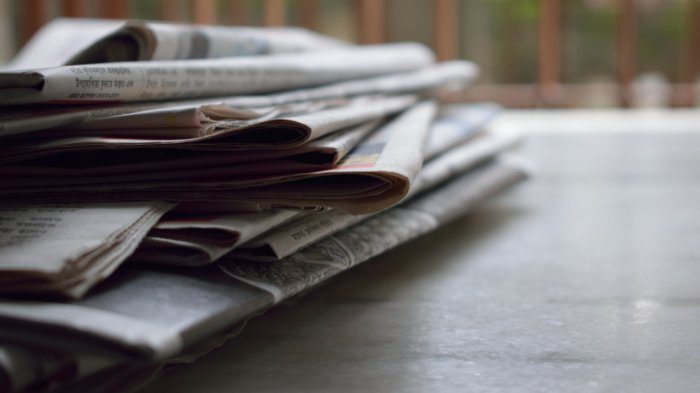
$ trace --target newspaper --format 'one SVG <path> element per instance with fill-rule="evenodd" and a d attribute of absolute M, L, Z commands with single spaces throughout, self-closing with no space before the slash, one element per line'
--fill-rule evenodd
<path fill-rule="evenodd" d="M 69 200 L 149 200 L 167 198 L 174 201 L 234 201 L 298 207 L 318 207 L 335 208 L 355 214 L 361 214 L 383 209 L 396 203 L 408 192 L 411 182 L 420 169 L 422 162 L 421 151 L 436 109 L 434 102 L 428 101 L 415 105 L 375 132 L 331 169 L 314 172 L 252 177 L 228 176 L 227 167 L 209 169 L 205 172 L 196 170 L 191 173 L 180 171 L 164 172 L 155 177 L 150 174 L 134 174 L 121 177 L 89 178 L 91 183 L 85 184 L 85 179 L 46 179 L 43 184 L 62 184 L 55 186 L 39 185 L 32 179 L 17 178 L 9 182 L 14 187 L 0 190 L 0 198 L 13 200 L 20 199 L 24 201 Z"/>
<path fill-rule="evenodd" d="M 466 143 L 477 136 L 482 132 L 490 128 L 489 124 L 502 109 L 499 105 L 492 103 L 479 103 L 477 104 L 454 104 L 442 106 L 439 112 L 437 121 L 433 124 L 431 132 L 423 151 L 424 160 L 429 160 L 456 146 Z"/>
<path fill-rule="evenodd" d="M 108 63 L 102 64 L 67 66 L 0 73 L 0 104 L 11 105 L 38 103 L 72 103 L 77 104 L 140 101 L 151 101 L 232 94 L 261 93 L 323 84 L 332 82 L 414 70 L 430 65 L 434 60 L 432 53 L 425 46 L 415 43 L 399 43 L 334 49 L 298 54 L 214 59 Z"/>
<path fill-rule="evenodd" d="M 129 21 L 81 18 L 55 18 L 41 28 L 13 59 L 7 68 L 12 69 L 40 68 L 72 64 L 91 64 L 109 62 L 192 59 L 263 55 L 328 49 L 348 45 L 341 41 L 300 28 L 286 27 L 266 28 L 211 26 L 133 20 Z"/>
<path fill-rule="evenodd" d="M 400 206 L 388 210 L 315 243 L 282 260 L 270 263 L 237 260 L 224 257 L 219 266 L 228 274 L 273 294 L 276 303 L 308 289 L 337 274 L 399 245 L 417 237 L 461 216 L 477 204 L 505 187 L 522 179 L 526 173 L 510 166 L 492 165 L 474 173 L 463 175 L 436 190 Z"/>
<path fill-rule="evenodd" d="M 150 232 L 130 259 L 132 261 L 194 266 L 211 263 L 240 245 L 290 220 L 302 216 L 303 212 L 299 210 L 278 209 L 273 211 L 255 212 L 226 211 L 217 213 L 218 207 L 203 206 L 194 215 L 190 206 L 182 215 L 183 209 L 172 211 L 172 214 L 161 219 Z M 239 166 L 252 173 L 276 172 L 326 169 L 333 166 L 373 129 L 376 122 L 344 131 L 340 131 L 300 147 L 298 155 Z"/>
<path fill-rule="evenodd" d="M 10 62 L 4 66 L 0 70 L 13 70 L 33 68 L 43 68 L 64 65 L 74 56 L 98 40 L 114 31 L 123 25 L 124 21 L 82 18 L 55 18 L 42 26 L 18 52 Z"/>
<path fill-rule="evenodd" d="M 151 128 L 186 128 L 190 130 L 206 128 L 212 121 L 231 120 L 251 120 L 257 116 L 262 116 L 281 111 L 285 106 L 307 102 L 314 102 L 372 95 L 406 94 L 419 92 L 429 94 L 434 91 L 459 90 L 467 86 L 477 75 L 477 66 L 465 61 L 451 61 L 437 64 L 414 71 L 402 72 L 383 76 L 333 83 L 333 84 L 266 95 L 223 97 L 219 98 L 145 103 L 132 103 L 116 105 L 86 106 L 52 106 L 12 108 L 0 112 L 0 137 L 20 134 L 59 127 L 66 129 L 92 130 L 97 133 L 119 128 L 126 129 L 143 128 L 146 124 Z"/>
<path fill-rule="evenodd" d="M 305 246 L 367 217 L 332 211 L 307 216 L 298 211 L 290 217 L 285 212 L 275 213 L 268 212 L 255 214 L 217 214 L 205 209 L 197 215 L 182 215 L 171 220 L 167 216 L 158 223 L 131 257 L 131 261 L 195 266 L 210 263 L 235 249 L 234 256 L 246 259 L 263 260 L 276 260 L 288 255 Z M 493 104 L 450 105 L 440 111 L 441 115 L 433 124 L 423 151 L 424 159 L 429 160 L 451 149 L 455 149 L 478 135 L 482 128 L 498 111 L 499 107 Z M 422 168 L 411 191 L 415 193 L 447 179 L 472 165 L 511 146 L 517 139 L 517 134 L 502 130 L 477 140 L 471 148 L 461 149 L 442 160 L 436 158 Z M 282 213 L 285 219 L 273 219 Z M 172 231 L 158 231 L 159 228 L 168 228 Z M 329 136 L 334 138 L 342 133 L 338 132 Z M 224 229 L 220 224 L 224 222 L 229 223 Z M 342 146 L 348 147 L 348 143 L 340 142 Z M 272 167 L 291 165 L 276 164 Z M 432 181 L 420 180 L 426 177 Z M 199 236 L 191 236 L 194 231 Z"/>
<path fill-rule="evenodd" d="M 159 161 L 164 154 L 174 154 L 179 161 L 182 150 L 199 151 L 225 151 L 234 150 L 235 154 L 228 154 L 228 163 L 250 161 L 282 155 L 292 149 L 341 129 L 378 119 L 405 109 L 416 102 L 416 96 L 412 95 L 357 97 L 341 105 L 327 107 L 314 111 L 309 108 L 300 112 L 285 112 L 249 121 L 224 120 L 208 122 L 204 127 L 187 128 L 177 127 L 158 130 L 170 134 L 188 132 L 202 135 L 197 137 L 146 138 L 139 136 L 154 129 L 132 129 L 134 136 L 111 137 L 109 131 L 96 136 L 77 136 L 62 138 L 47 137 L 42 139 L 24 138 L 4 141 L 2 162 L 6 163 L 62 154 L 47 166 L 58 167 L 84 162 L 83 166 L 92 167 L 96 160 L 84 159 L 98 149 L 99 161 L 116 164 L 133 163 L 139 160 L 147 164 Z M 274 154 L 260 155 L 260 150 L 276 150 Z M 32 167 L 37 167 L 36 162 L 26 163 Z M 176 153 L 161 153 L 165 150 L 172 150 Z M 153 155 L 153 150 L 158 150 L 158 156 Z M 12 169 L 4 168 L 6 174 Z M 169 118 L 164 114 L 163 119 Z"/>
<path fill-rule="evenodd" d="M 280 222 L 275 221 L 268 225 L 263 224 L 269 217 L 269 213 L 259 214 L 261 232 L 266 234 L 247 243 L 242 241 L 225 245 L 214 244 L 216 239 L 171 237 L 161 233 L 157 238 L 148 236 L 131 260 L 172 264 L 198 265 L 212 262 L 228 252 L 238 249 L 232 255 L 245 259 L 264 260 L 276 260 L 288 255 L 309 244 L 363 219 L 368 216 L 354 216 L 346 213 L 331 211 L 307 216 L 299 214 L 289 223 L 279 227 Z M 441 110 L 442 114 L 432 126 L 423 152 L 425 159 L 429 159 L 467 142 L 477 134 L 481 127 L 495 115 L 499 109 L 497 105 L 489 104 L 465 105 L 450 106 Z M 441 160 L 437 159 L 428 163 L 419 174 L 411 191 L 417 192 L 457 174 L 457 172 L 510 147 L 517 141 L 519 134 L 502 130 L 479 139 L 470 148 L 463 148 Z M 192 230 L 203 224 L 195 217 L 188 217 L 186 221 L 178 223 L 183 231 L 188 229 L 187 224 L 192 221 Z M 200 220 L 206 222 L 213 221 L 212 214 L 205 213 Z M 246 221 L 251 217 L 256 215 L 246 215 Z M 235 233 L 235 226 L 229 230 Z M 420 180 L 426 178 L 433 181 Z"/>
<path fill-rule="evenodd" d="M 374 214 L 360 215 L 353 215 L 338 211 L 330 211 L 322 213 L 304 216 L 250 241 L 231 253 L 230 257 L 243 260 L 264 261 L 275 261 L 290 255 L 324 238 L 372 216 Z M 432 188 L 503 152 L 516 146 L 522 137 L 514 130 L 501 128 L 481 135 L 471 142 L 454 147 L 443 154 L 427 162 L 415 180 L 406 199 Z M 436 127 L 442 122 L 437 121 L 433 132 L 440 134 L 441 127 Z"/>
<path fill-rule="evenodd" d="M 160 202 L 135 202 L 129 203 L 78 205 L 4 206 L 0 210 L 0 293 L 29 295 L 33 296 L 48 295 L 76 298 L 83 296 L 90 288 L 107 277 L 132 253 L 149 230 L 172 204 Z"/>
<path fill-rule="evenodd" d="M 229 174 L 258 175 L 319 170 L 332 168 L 354 147 L 380 124 L 380 119 L 333 132 L 296 148 L 261 151 L 238 152 L 234 154 L 227 152 L 203 152 L 176 150 L 143 153 L 133 152 L 118 154 L 112 151 L 95 154 L 81 154 L 68 157 L 64 155 L 47 159 L 7 165 L 0 167 L 0 181 L 18 186 L 17 177 L 23 178 L 27 184 L 48 184 L 66 182 L 68 178 L 125 175 L 137 173 L 142 177 L 147 173 L 152 173 L 153 178 L 160 179 L 164 171 L 180 170 L 180 174 L 190 173 L 197 174 L 206 169 L 226 166 Z M 92 181 L 86 178 L 85 182 Z"/>
<path fill-rule="evenodd" d="M 136 358 L 153 362 L 170 358 L 206 339 L 224 334 L 243 320 L 300 291 L 309 288 L 324 279 L 460 216 L 480 202 L 524 177 L 523 167 L 513 162 L 498 161 L 467 174 L 402 206 L 387 211 L 347 229 L 279 262 L 271 263 L 226 263 L 222 268 L 213 265 L 192 269 L 157 269 L 131 265 L 119 270 L 105 285 L 84 299 L 70 302 L 24 301 L 0 300 L 0 338 L 19 343 L 29 343 L 50 348 L 98 354 L 120 358 Z M 49 337 L 45 333 L 48 326 L 58 333 Z"/>
<path fill-rule="evenodd" d="M 132 256 L 129 261 L 195 266 L 211 263 L 239 245 L 246 242 L 263 233 L 303 214 L 301 211 L 281 209 L 273 211 L 256 213 L 242 213 L 223 215 L 203 215 L 166 217 L 154 226 Z"/>
<path fill-rule="evenodd" d="M 336 48 L 347 44 L 335 39 L 317 34 L 305 29 L 288 27 L 264 28 L 193 25 L 158 22 L 134 21 L 127 21 L 122 27 L 92 44 L 70 59 L 67 64 L 90 64 L 108 62 L 210 58 L 263 55 L 298 52 Z"/>

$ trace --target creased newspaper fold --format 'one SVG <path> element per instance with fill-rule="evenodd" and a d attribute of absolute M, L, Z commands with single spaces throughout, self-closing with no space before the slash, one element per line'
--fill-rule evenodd
<path fill-rule="evenodd" d="M 82 199 L 99 201 L 110 200 L 148 200 L 165 198 L 175 201 L 217 201 L 226 200 L 286 206 L 305 207 L 322 206 L 359 214 L 380 210 L 393 205 L 407 193 L 411 183 L 421 167 L 423 145 L 436 111 L 436 104 L 426 101 L 413 106 L 375 132 L 347 155 L 332 169 L 313 172 L 281 175 L 249 177 L 229 176 L 226 167 L 205 171 L 160 173 L 156 179 L 149 174 L 128 175 L 123 178 L 92 179 L 95 183 L 81 184 L 71 179 L 55 179 L 65 185 L 28 187 L 21 189 L 16 186 L 27 183 L 27 179 L 18 178 L 10 183 L 15 189 L 0 189 L 0 199 L 20 199 L 24 201 L 54 201 Z"/>
<path fill-rule="evenodd" d="M 186 128 L 185 132 L 201 135 L 211 122 L 227 120 L 251 120 L 259 116 L 268 116 L 294 104 L 329 101 L 371 95 L 392 95 L 414 93 L 430 94 L 441 91 L 463 89 L 477 76 L 477 67 L 466 61 L 452 61 L 435 64 L 419 70 L 335 83 L 318 87 L 301 89 L 266 95 L 225 97 L 205 99 L 95 106 L 50 106 L 13 108 L 5 113 L 0 113 L 0 136 L 7 136 L 60 127 L 67 131 L 79 129 L 84 137 L 92 130 L 97 137 L 107 129 L 140 130 L 147 127 L 154 128 Z M 41 139 L 42 134 L 34 134 L 33 138 Z M 46 136 L 57 137 L 53 132 Z"/>
<path fill-rule="evenodd" d="M 470 172 L 404 205 L 387 211 L 349 228 L 281 261 L 271 263 L 249 262 L 228 262 L 221 267 L 209 266 L 193 269 L 147 269 L 136 267 L 122 269 L 106 284 L 84 299 L 69 303 L 0 300 L 0 335 L 8 340 L 59 349 L 106 354 L 119 358 L 138 358 L 151 361 L 167 359 L 203 340 L 228 331 L 245 318 L 260 312 L 285 298 L 317 284 L 323 280 L 400 244 L 432 230 L 472 209 L 480 202 L 524 177 L 525 173 L 518 163 L 499 161 Z M 55 332 L 49 337 L 44 333 L 48 330 Z"/>
<path fill-rule="evenodd" d="M 351 225 L 371 217 L 374 214 L 360 215 L 353 215 L 339 211 L 329 211 L 316 214 L 307 215 L 283 225 L 275 230 L 264 234 L 233 251 L 229 256 L 233 258 L 258 261 L 274 261 L 283 258 Z M 521 138 L 520 134 L 510 129 L 496 129 L 477 137 L 467 144 L 455 147 L 443 154 L 427 162 L 415 180 L 406 199 L 437 186 L 458 174 L 516 146 Z"/>
<path fill-rule="evenodd" d="M 130 21 L 81 18 L 56 18 L 43 26 L 22 49 L 9 65 L 9 69 L 20 69 L 57 66 L 69 64 L 92 64 L 97 63 L 154 60 L 168 60 L 262 55 L 320 50 L 346 45 L 341 41 L 300 28 L 282 27 L 266 28 L 210 26 L 132 20 Z"/>
<path fill-rule="evenodd" d="M 436 64 L 417 70 L 381 76 L 334 83 L 319 87 L 307 88 L 266 95 L 225 97 L 205 99 L 95 106 L 67 106 L 15 107 L 0 111 L 0 137 L 14 135 L 59 127 L 64 130 L 81 129 L 84 136 L 91 130 L 98 136 L 105 130 L 122 129 L 143 129 L 147 124 L 149 128 L 185 128 L 187 132 L 200 134 L 212 122 L 226 120 L 251 120 L 259 116 L 281 111 L 283 107 L 308 102 L 329 101 L 371 95 L 391 95 L 415 93 L 429 94 L 438 91 L 463 89 L 477 76 L 477 67 L 468 61 L 450 61 Z M 55 137 L 55 133 L 49 133 L 45 136 Z M 34 138 L 42 138 L 38 133 Z"/>
<path fill-rule="evenodd" d="M 416 96 L 412 95 L 359 97 L 338 105 L 309 108 L 299 112 L 279 113 L 248 121 L 223 120 L 208 122 L 202 127 L 198 126 L 194 128 L 134 129 L 131 138 L 120 131 L 121 135 L 113 136 L 107 131 L 95 136 L 85 136 L 57 137 L 49 135 L 41 139 L 31 138 L 4 140 L 0 162 L 11 162 L 61 154 L 53 160 L 22 163 L 3 169 L 4 173 L 12 173 L 24 167 L 53 167 L 94 168 L 95 163 L 101 163 L 102 167 L 141 163 L 146 165 L 170 159 L 175 161 L 192 157 L 201 160 L 213 151 L 234 151 L 227 155 L 227 163 L 252 161 L 295 153 L 289 150 L 336 131 L 355 125 L 378 119 L 405 109 L 416 102 Z M 162 132 L 171 133 L 193 133 L 193 135 L 164 138 L 139 136 L 145 132 Z M 99 160 L 90 159 L 90 154 L 99 156 Z"/>
<path fill-rule="evenodd" d="M 374 76 L 418 69 L 430 65 L 434 60 L 432 53 L 425 46 L 415 43 L 400 43 L 355 47 L 288 55 L 190 60 L 110 63 L 102 64 L 68 66 L 0 73 L 0 104 L 11 105 L 38 103 L 72 103 L 76 104 L 163 100 L 250 93 L 259 93 L 317 85 L 338 81 Z"/>
<path fill-rule="evenodd" d="M 158 223 L 140 245 L 130 260 L 136 262 L 163 263 L 161 264 L 197 266 L 211 263 L 238 246 L 282 224 L 302 215 L 300 211 L 282 209 L 268 212 L 250 213 L 240 213 L 224 215 L 205 215 L 169 217 Z"/>
<path fill-rule="evenodd" d="M 516 169 L 510 164 L 496 164 L 487 166 L 475 172 L 464 175 L 416 199 L 381 213 L 313 244 L 282 260 L 273 262 L 247 262 L 224 257 L 220 266 L 227 274 L 270 292 L 278 302 L 314 286 L 330 277 L 410 240 L 428 232 L 460 216 L 476 204 L 506 187 L 524 178 L 526 172 Z"/>
<path fill-rule="evenodd" d="M 76 298 L 83 296 L 90 288 L 110 275 L 135 249 L 150 229 L 173 204 L 162 202 L 135 202 L 128 203 L 77 205 L 3 206 L 0 210 L 0 293 L 31 296 L 48 295 Z"/>
<path fill-rule="evenodd" d="M 295 148 L 260 151 L 256 150 L 229 152 L 213 151 L 203 152 L 187 150 L 152 151 L 144 152 L 131 151 L 118 153 L 113 151 L 85 153 L 68 156 L 64 155 L 21 163 L 0 166 L 0 180 L 9 186 L 37 184 L 49 185 L 70 183 L 70 178 L 74 178 L 73 184 L 88 183 L 95 177 L 120 176 L 138 174 L 142 177 L 149 173 L 156 179 L 162 179 L 161 174 L 178 169 L 183 176 L 187 172 L 198 173 L 219 167 L 226 167 L 230 174 L 239 173 L 249 175 L 258 175 L 319 170 L 331 168 L 364 138 L 381 124 L 381 120 L 375 120 L 335 131 Z"/>
<path fill-rule="evenodd" d="M 300 212 L 290 216 L 287 211 L 246 214 L 206 214 L 166 217 L 157 224 L 132 257 L 132 261 L 195 266 L 213 262 L 225 254 L 237 249 L 232 255 L 239 258 L 259 260 L 276 260 L 288 255 L 316 241 L 367 217 L 332 211 L 305 215 Z M 424 158 L 429 161 L 424 165 L 411 188 L 411 195 L 423 191 L 514 145 L 518 139 L 518 133 L 501 129 L 479 137 L 483 127 L 500 108 L 490 103 L 474 105 L 455 105 L 442 109 L 440 117 L 433 123 L 423 151 Z M 222 233 L 222 225 L 227 225 L 225 229 L 228 234 Z M 169 231 L 157 231 L 166 227 Z M 462 146 L 469 141 L 469 146 Z"/>

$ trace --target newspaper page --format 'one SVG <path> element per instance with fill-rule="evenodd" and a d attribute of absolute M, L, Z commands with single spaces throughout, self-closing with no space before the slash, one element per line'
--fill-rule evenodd
<path fill-rule="evenodd" d="M 228 274 L 270 292 L 277 303 L 315 285 L 330 277 L 423 234 L 461 216 L 492 195 L 524 178 L 525 172 L 521 168 L 501 162 L 489 165 L 474 172 L 467 173 L 441 187 L 405 204 L 388 210 L 315 243 L 280 261 L 268 263 L 262 262 L 249 262 L 224 258 L 219 266 Z"/>
<path fill-rule="evenodd" d="M 66 65 L 71 58 L 92 44 L 118 29 L 125 22 L 116 20 L 79 18 L 55 18 L 43 25 L 19 51 L 11 61 L 0 70 L 13 70 L 52 67 Z"/>
<path fill-rule="evenodd" d="M 297 210 L 280 209 L 274 211 L 243 213 L 237 211 L 232 213 L 210 211 L 204 206 L 194 214 L 177 214 L 177 209 L 159 221 L 132 256 L 129 261 L 195 266 L 211 263 L 242 244 L 291 220 L 302 216 L 304 212 Z M 332 138 L 322 146 L 332 151 L 333 160 L 330 164 L 331 167 L 350 150 L 367 132 L 357 133 L 337 132 L 321 139 Z M 314 155 L 318 152 L 311 146 L 303 146 L 299 151 L 310 151 Z M 285 164 L 275 163 L 274 167 L 281 166 L 296 168 L 291 161 Z M 322 140 L 308 144 L 312 145 Z"/>
<path fill-rule="evenodd" d="M 58 127 L 70 129 L 93 130 L 99 135 L 101 131 L 119 128 L 126 129 L 143 128 L 146 124 L 151 128 L 186 128 L 191 130 L 206 128 L 211 121 L 232 120 L 248 120 L 267 115 L 272 111 L 279 112 L 281 107 L 300 103 L 344 99 L 360 96 L 406 94 L 419 92 L 429 94 L 434 91 L 461 90 L 474 80 L 478 72 L 476 65 L 466 61 L 450 61 L 429 66 L 419 70 L 335 83 L 318 87 L 301 89 L 266 95 L 225 97 L 219 98 L 146 103 L 134 103 L 94 107 L 78 106 L 52 106 L 12 108 L 0 112 L 0 137 L 9 136 Z"/>
<path fill-rule="evenodd" d="M 347 44 L 339 40 L 318 34 L 302 28 L 288 27 L 265 28 L 213 26 L 130 20 L 116 20 L 81 18 L 54 18 L 40 29 L 12 60 L 5 69 L 18 69 L 41 68 L 65 65 L 88 64 L 115 62 L 230 57 L 291 53 L 336 48 Z"/>
<path fill-rule="evenodd" d="M 167 360 L 220 334 L 226 334 L 240 322 L 272 306 L 272 297 L 267 292 L 225 275 L 215 265 L 197 268 L 161 269 L 131 265 L 118 270 L 110 279 L 108 285 L 102 286 L 85 298 L 70 302 L 0 300 L 0 338 L 20 344 L 37 345 L 49 349 L 98 355 L 120 359 L 154 362 Z M 57 329 L 55 335 L 47 336 L 44 330 L 48 325 Z"/>
<path fill-rule="evenodd" d="M 69 60 L 67 64 L 89 64 L 110 62 L 193 59 L 264 55 L 330 49 L 349 45 L 339 40 L 318 34 L 302 28 L 290 27 L 277 27 L 265 28 L 195 25 L 173 23 L 142 21 L 127 21 L 118 29 L 112 33 L 99 39 Z"/>
<path fill-rule="evenodd" d="M 75 205 L 3 206 L 0 211 L 0 294 L 49 295 L 76 298 L 83 296 L 90 288 L 111 274 L 136 248 L 148 231 L 173 204 L 160 202 L 135 202 L 129 203 Z"/>
<path fill-rule="evenodd" d="M 429 138 L 425 146 L 423 153 L 425 160 L 429 160 L 456 146 L 463 144 L 474 138 L 489 128 L 488 124 L 499 114 L 502 109 L 499 105 L 490 103 L 480 103 L 476 104 L 453 104 L 440 107 L 437 121 L 433 125 Z"/>
<path fill-rule="evenodd" d="M 0 73 L 0 104 L 63 103 L 81 104 L 163 100 L 250 93 L 261 93 L 406 71 L 415 70 L 432 64 L 434 60 L 433 54 L 424 46 L 413 42 L 356 47 L 287 55 L 211 59 L 108 63 L 102 64 L 68 66 Z"/>
<path fill-rule="evenodd" d="M 283 258 L 351 225 L 366 219 L 373 215 L 353 215 L 338 211 L 329 211 L 302 217 L 254 239 L 233 252 L 230 257 L 248 260 L 261 261 L 274 261 Z M 499 128 L 478 136 L 473 141 L 456 146 L 427 162 L 415 180 L 405 200 L 434 187 L 466 172 L 485 161 L 516 146 L 521 139 L 521 134 L 511 129 Z M 438 120 L 433 127 L 433 132 L 430 139 L 441 134 L 442 128 L 436 126 L 442 122 Z M 455 135 L 450 128 L 443 128 L 449 131 L 446 136 L 451 139 Z M 435 145 L 444 146 L 440 142 Z"/>
<path fill-rule="evenodd" d="M 147 200 L 167 198 L 174 201 L 227 201 L 250 202 L 280 206 L 337 208 L 357 215 L 383 209 L 396 203 L 408 192 L 411 182 L 421 167 L 423 145 L 436 110 L 435 103 L 427 101 L 412 107 L 375 132 L 353 150 L 332 169 L 316 172 L 254 177 L 227 176 L 227 168 L 208 169 L 205 174 L 196 170 L 187 177 L 183 177 L 181 171 L 165 172 L 155 179 L 149 174 L 136 174 L 123 177 L 97 178 L 89 178 L 94 182 L 105 182 L 84 184 L 84 179 L 45 179 L 49 185 L 58 181 L 62 184 L 54 187 L 36 186 L 32 179 L 17 178 L 12 180 L 13 189 L 0 190 L 0 198 L 15 199 L 20 198 L 24 201 L 56 200 L 82 198 L 86 200 Z M 315 120 L 309 117 L 309 124 Z"/>
<path fill-rule="evenodd" d="M 71 302 L 23 301 L 0 300 L 0 337 L 19 343 L 29 343 L 59 350 L 78 351 L 153 362 L 170 358 L 202 341 L 225 333 L 247 318 L 263 311 L 276 302 L 310 287 L 324 279 L 400 243 L 411 239 L 463 214 L 488 197 L 523 178 L 523 167 L 512 163 L 500 162 L 463 176 L 403 206 L 392 209 L 319 242 L 316 247 L 306 249 L 280 262 L 270 263 L 227 262 L 222 269 L 217 266 L 206 266 L 195 269 L 161 269 L 127 266 L 110 278 L 109 284 L 84 299 Z M 56 335 L 47 338 L 44 331 L 49 326 L 58 329 Z"/>
<path fill-rule="evenodd" d="M 416 102 L 417 97 L 412 95 L 357 97 L 341 105 L 322 108 L 316 111 L 304 110 L 300 112 L 284 112 L 249 121 L 222 120 L 209 122 L 205 126 L 189 130 L 203 136 L 160 139 L 150 139 L 135 135 L 131 137 L 111 137 L 109 131 L 100 136 L 76 136 L 57 139 L 49 136 L 42 139 L 28 138 L 5 140 L 3 144 L 3 153 L 0 162 L 8 163 L 60 154 L 65 155 L 49 165 L 55 168 L 72 157 L 66 153 L 82 153 L 99 150 L 100 163 L 113 156 L 112 161 L 119 161 L 119 155 L 126 156 L 121 163 L 133 163 L 140 150 L 165 150 L 222 151 L 235 150 L 236 154 L 229 154 L 230 160 L 247 161 L 255 161 L 261 150 L 274 150 L 279 151 L 296 148 L 316 139 L 347 127 L 379 119 L 407 108 Z M 176 132 L 189 131 L 185 128 L 168 128 L 160 131 L 172 134 Z M 84 166 L 92 166 L 94 160 L 75 159 L 68 162 L 80 161 L 85 162 Z M 143 134 L 146 130 L 131 129 L 136 134 Z M 142 152 L 144 157 L 154 157 L 150 152 Z"/>
<path fill-rule="evenodd" d="M 302 215 L 301 211 L 281 209 L 275 211 L 255 213 L 243 213 L 224 215 L 210 215 L 178 216 L 166 217 L 156 224 L 132 256 L 129 261 L 195 266 L 211 263 L 232 250 L 242 243 L 246 242 L 259 235 Z"/>
<path fill-rule="evenodd" d="M 112 151 L 93 154 L 84 153 L 70 156 L 61 155 L 54 157 L 14 164 L 8 164 L 0 167 L 0 181 L 18 186 L 14 178 L 35 179 L 32 183 L 46 185 L 52 181 L 47 178 L 60 178 L 106 176 L 153 173 L 156 179 L 165 171 L 180 170 L 194 172 L 224 166 L 229 170 L 248 175 L 258 175 L 320 170 L 331 168 L 365 137 L 377 128 L 382 120 L 376 120 L 333 132 L 296 148 L 264 151 L 242 151 L 235 154 L 224 152 L 203 152 L 184 150 L 151 151 L 145 152 L 123 151 L 119 153 Z"/>

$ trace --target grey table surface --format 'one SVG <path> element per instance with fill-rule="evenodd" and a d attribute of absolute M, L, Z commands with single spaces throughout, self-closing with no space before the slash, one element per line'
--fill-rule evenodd
<path fill-rule="evenodd" d="M 345 273 L 290 304 L 284 304 L 251 321 L 242 334 L 195 363 L 171 370 L 146 388 L 146 392 L 218 392 L 227 391 L 344 392 L 427 391 L 528 392 L 696 392 L 700 391 L 700 131 L 700 114 L 693 112 L 663 114 L 579 111 L 554 113 L 508 113 L 503 120 L 524 126 L 530 134 L 521 152 L 539 165 L 537 176 L 460 220 Z"/>

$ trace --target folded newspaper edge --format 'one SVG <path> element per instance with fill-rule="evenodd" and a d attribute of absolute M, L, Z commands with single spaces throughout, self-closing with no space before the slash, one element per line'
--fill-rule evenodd
<path fill-rule="evenodd" d="M 241 260 L 260 261 L 275 261 L 290 255 L 350 225 L 371 217 L 374 213 L 367 215 L 352 215 L 334 210 L 302 217 L 264 234 L 235 250 L 230 256 Z M 517 131 L 501 127 L 476 137 L 466 145 L 458 146 L 427 162 L 413 183 L 411 188 L 402 203 L 409 201 L 412 197 L 435 187 L 453 177 L 497 155 L 515 147 L 523 136 Z"/>
<path fill-rule="evenodd" d="M 221 97 L 205 99 L 142 103 L 127 103 L 117 105 L 59 107 L 44 107 L 37 109 L 30 107 L 13 108 L 12 112 L 0 114 L 0 137 L 4 137 L 59 127 L 89 129 L 135 128 L 147 124 L 151 127 L 201 127 L 212 121 L 233 120 L 254 115 L 259 116 L 258 112 L 274 110 L 286 105 L 336 99 L 347 99 L 358 96 L 389 95 L 416 93 L 432 94 L 437 91 L 463 89 L 475 79 L 479 70 L 472 62 L 455 60 L 435 64 L 413 71 L 399 72 L 381 76 L 334 83 L 318 87 L 306 88 L 265 95 Z M 167 121 L 160 115 L 167 115 Z"/>
<path fill-rule="evenodd" d="M 91 64 L 105 62 L 188 59 L 262 55 L 320 50 L 347 45 L 345 42 L 296 27 L 284 27 L 268 28 L 213 26 L 133 20 L 113 20 L 82 18 L 56 18 L 41 27 L 5 69 L 21 69 L 57 66 L 69 64 Z"/>
<path fill-rule="evenodd" d="M 164 100 L 251 93 L 260 93 L 325 84 L 345 80 L 375 76 L 419 69 L 434 63 L 434 57 L 431 51 L 423 45 L 415 43 L 371 45 L 287 55 L 190 60 L 128 62 L 67 66 L 31 70 L 0 72 L 0 104 L 11 105 L 38 103 L 68 103 L 77 104 Z"/>
<path fill-rule="evenodd" d="M 133 267 L 121 270 L 117 275 L 89 297 L 72 303 L 61 303 L 0 300 L 0 334 L 8 340 L 59 349 L 107 354 L 121 358 L 138 358 L 151 361 L 165 360 L 207 338 L 225 332 L 237 323 L 340 272 L 448 222 L 467 212 L 480 202 L 524 178 L 526 173 L 520 164 L 500 160 L 478 168 L 404 205 L 389 210 L 327 238 L 281 261 L 270 263 L 227 261 L 223 264 L 195 269 L 146 269 Z"/>
<path fill-rule="evenodd" d="M 160 150 L 199 152 L 203 157 L 209 152 L 230 152 L 232 163 L 255 161 L 258 152 L 261 158 L 283 155 L 304 144 L 348 127 L 380 119 L 406 109 L 417 102 L 417 95 L 398 95 L 355 98 L 345 105 L 323 108 L 315 112 L 294 113 L 242 122 L 217 121 L 207 124 L 214 130 L 202 136 L 170 139 L 156 139 L 141 138 L 137 135 L 143 130 L 135 129 L 120 132 L 134 132 L 133 136 L 110 136 L 110 131 L 102 131 L 94 136 L 75 136 L 62 138 L 6 140 L 4 144 L 3 157 L 0 162 L 10 162 L 42 157 L 61 153 L 84 152 L 97 150 L 111 158 L 110 152 L 121 153 L 117 150 L 127 150 L 125 154 L 139 153 L 139 149 L 151 149 L 142 153 L 147 155 L 155 149 Z M 72 157 L 64 155 L 58 158 L 67 159 Z M 170 128 L 176 132 L 180 128 Z"/>
<path fill-rule="evenodd" d="M 0 282 L 0 293 L 18 295 L 45 296 L 49 295 L 76 298 L 83 296 L 91 287 L 107 277 L 128 258 L 151 228 L 173 204 L 162 202 L 136 202 L 112 204 L 79 204 L 28 206 L 8 206 L 0 209 L 0 228 L 2 232 L 0 254 L 0 271 L 2 275 Z"/>
<path fill-rule="evenodd" d="M 347 226 L 351 222 L 357 222 L 367 216 L 352 216 L 342 212 L 332 211 L 306 215 L 299 212 L 290 217 L 289 212 L 283 211 L 237 215 L 207 214 L 200 217 L 172 215 L 163 219 L 157 224 L 132 257 L 132 261 L 194 266 L 210 263 L 227 253 L 238 248 L 234 255 L 239 258 L 257 260 L 276 260 L 288 255 L 309 244 Z M 484 124 L 491 119 L 497 110 L 497 105 L 456 105 L 449 107 L 455 111 L 440 116 L 432 125 L 423 152 L 426 162 L 409 190 L 412 195 L 436 185 L 480 162 L 514 146 L 520 138 L 520 133 L 498 129 L 492 132 L 484 129 Z"/>
<path fill-rule="evenodd" d="M 406 194 L 422 163 L 422 149 L 437 109 L 433 101 L 424 101 L 413 106 L 373 133 L 334 167 L 323 171 L 266 177 L 240 178 L 228 178 L 224 177 L 204 178 L 198 176 L 188 179 L 179 179 L 147 182 L 143 181 L 46 187 L 32 187 L 16 190 L 8 189 L 0 191 L 0 199 L 39 203 L 43 201 L 90 200 L 96 201 L 139 200 L 162 199 L 165 194 L 171 201 L 218 201 L 225 200 L 285 206 L 294 206 L 300 208 L 316 206 L 335 208 L 355 214 L 361 214 L 383 209 L 395 204 Z"/>

